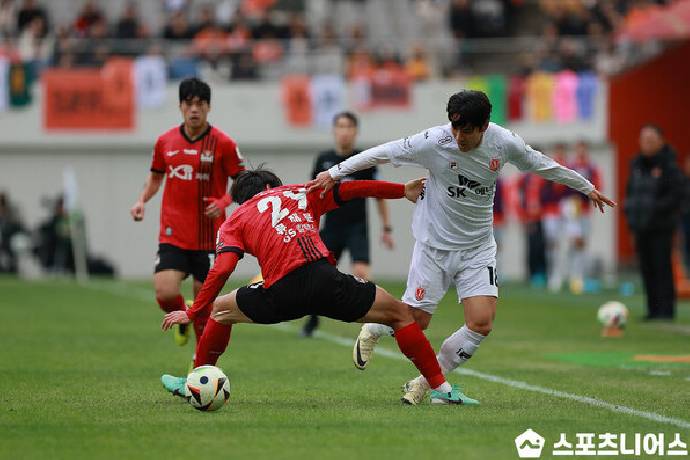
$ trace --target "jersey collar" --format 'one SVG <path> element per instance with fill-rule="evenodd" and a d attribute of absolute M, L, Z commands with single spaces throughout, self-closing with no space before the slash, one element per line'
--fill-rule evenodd
<path fill-rule="evenodd" d="M 200 134 L 197 138 L 193 140 L 188 137 L 184 129 L 184 124 L 181 124 L 179 128 L 181 134 L 185 140 L 191 144 L 195 143 L 199 141 L 205 137 L 210 131 L 212 127 L 210 123 L 209 123 L 206 130 Z"/>

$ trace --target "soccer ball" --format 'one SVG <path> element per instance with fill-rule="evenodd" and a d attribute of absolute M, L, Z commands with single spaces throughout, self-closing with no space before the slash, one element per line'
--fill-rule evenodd
<path fill-rule="evenodd" d="M 224 374 L 222 370 L 213 366 L 208 365 L 195 368 L 187 377 L 185 387 L 185 391 L 191 405 L 198 410 L 205 411 L 214 411 L 220 409 L 228 401 L 230 393 L 230 385 L 228 377 Z"/>
<path fill-rule="evenodd" d="M 608 301 L 599 308 L 597 315 L 599 322 L 606 327 L 616 327 L 622 329 L 627 322 L 629 312 L 627 308 L 623 303 L 616 301 Z"/>

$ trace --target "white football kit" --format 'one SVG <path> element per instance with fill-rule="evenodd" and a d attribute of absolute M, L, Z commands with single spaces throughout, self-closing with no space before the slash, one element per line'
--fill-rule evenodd
<path fill-rule="evenodd" d="M 402 300 L 414 307 L 432 313 L 452 282 L 456 285 L 459 299 L 481 295 L 497 296 L 496 246 L 493 234 L 493 205 L 496 180 L 505 164 L 512 163 L 522 171 L 530 171 L 588 195 L 595 187 L 577 172 L 567 169 L 548 157 L 526 145 L 521 137 L 502 127 L 490 122 L 478 147 L 468 152 L 460 151 L 449 124 L 430 128 L 417 134 L 371 148 L 329 169 L 329 173 L 336 181 L 356 171 L 389 162 L 395 166 L 412 165 L 423 167 L 430 171 L 424 192 L 415 205 L 412 223 L 412 232 L 416 241 L 409 271 L 407 288 Z"/>

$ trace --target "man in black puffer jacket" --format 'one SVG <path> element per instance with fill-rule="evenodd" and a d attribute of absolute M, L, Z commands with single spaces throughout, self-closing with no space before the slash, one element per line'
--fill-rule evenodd
<path fill-rule="evenodd" d="M 632 161 L 626 191 L 624 210 L 631 231 L 634 235 L 636 248 L 639 256 L 642 277 L 647 298 L 647 319 L 655 319 L 670 320 L 674 318 L 676 297 L 672 269 L 671 257 L 673 233 L 677 226 L 685 194 L 683 176 L 676 162 L 675 152 L 665 141 L 661 130 L 658 126 L 647 124 L 640 131 L 640 153 Z"/>

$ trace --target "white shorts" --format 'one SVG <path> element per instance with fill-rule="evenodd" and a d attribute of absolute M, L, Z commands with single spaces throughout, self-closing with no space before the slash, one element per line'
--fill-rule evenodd
<path fill-rule="evenodd" d="M 465 298 L 476 296 L 491 296 L 498 297 L 497 275 L 496 268 L 496 243 L 492 240 L 490 244 L 479 246 L 464 250 L 450 251 L 436 249 L 418 242 L 415 243 L 405 292 L 401 300 L 414 308 L 420 309 L 432 314 L 450 286 L 451 282 L 455 284 L 459 301 Z"/>

